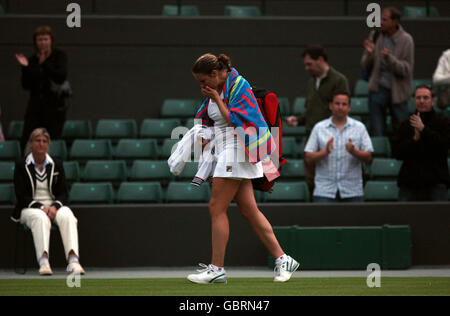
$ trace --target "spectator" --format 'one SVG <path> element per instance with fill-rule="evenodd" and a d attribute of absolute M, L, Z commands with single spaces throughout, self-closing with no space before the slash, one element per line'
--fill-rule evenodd
<path fill-rule="evenodd" d="M 438 65 L 434 73 L 433 78 L 433 84 L 439 89 L 438 106 L 439 108 L 444 109 L 450 105 L 450 49 L 445 50 L 439 60 Z"/>
<path fill-rule="evenodd" d="M 350 95 L 344 91 L 338 91 L 334 93 L 333 98 L 329 105 L 332 115 L 331 117 L 320 122 L 315 125 L 305 148 L 305 161 L 311 162 L 316 164 L 316 170 L 314 195 L 314 202 L 322 202 L 326 203 L 337 202 L 363 202 L 363 190 L 362 167 L 361 162 L 369 163 L 371 161 L 373 149 L 371 141 L 365 126 L 360 122 L 348 117 L 351 107 Z"/>
<path fill-rule="evenodd" d="M 330 117 L 330 113 L 329 104 L 332 99 L 334 91 L 339 90 L 344 91 L 350 94 L 349 86 L 347 78 L 328 64 L 328 54 L 323 46 L 314 45 L 306 48 L 302 55 L 305 68 L 311 75 L 311 78 L 308 80 L 306 90 L 306 104 L 305 102 L 306 112 L 304 117 L 298 117 L 292 116 L 288 117 L 287 122 L 288 126 L 295 126 L 304 121 L 306 129 L 306 142 L 309 137 L 311 131 L 316 123 L 322 120 Z M 305 161 L 305 178 L 311 193 L 314 188 L 314 164 L 310 164 Z"/>
<path fill-rule="evenodd" d="M 65 99 L 60 96 L 55 90 L 57 86 L 63 84 L 67 76 L 67 58 L 66 53 L 59 49 L 55 48 L 55 40 L 50 26 L 40 26 L 35 31 L 33 35 L 33 41 L 36 52 L 30 58 L 26 58 L 23 54 L 16 54 L 16 59 L 22 67 L 22 77 L 21 79 L 23 88 L 30 91 L 30 97 L 26 111 L 24 121 L 23 135 L 21 140 L 22 148 L 25 148 L 26 143 L 30 134 L 35 128 L 42 127 L 46 128 L 53 139 L 57 139 L 61 137 L 63 127 L 66 117 L 66 112 Z"/>
<path fill-rule="evenodd" d="M 395 158 L 403 161 L 398 178 L 399 196 L 399 201 L 448 201 L 448 193 L 447 189 L 450 183 L 449 172 L 447 160 L 448 151 L 450 147 L 450 119 L 435 112 L 433 108 L 434 98 L 434 94 L 431 87 L 424 85 L 419 85 L 415 91 L 415 102 L 417 113 L 410 116 L 409 120 L 402 122 L 399 131 L 393 136 L 392 143 L 392 151 Z"/>
<path fill-rule="evenodd" d="M 370 73 L 369 84 L 369 98 L 370 120 L 373 136 L 383 136 L 385 132 L 386 109 L 388 107 L 393 119 L 394 130 L 397 129 L 399 124 L 408 117 L 408 100 L 411 95 L 411 84 L 413 77 L 414 55 L 414 45 L 413 38 L 399 25 L 401 12 L 395 8 L 390 7 L 383 10 L 381 24 L 381 33 L 374 42 L 370 39 L 365 39 L 364 44 L 365 50 L 362 57 L 361 64 L 363 71 Z"/>
<path fill-rule="evenodd" d="M 51 275 L 52 271 L 49 262 L 49 244 L 52 222 L 59 227 L 68 263 L 67 272 L 81 274 L 85 273 L 79 262 L 77 220 L 69 207 L 65 205 L 67 200 L 67 190 L 63 165 L 61 160 L 48 156 L 48 151 L 50 143 L 50 136 L 46 130 L 41 127 L 32 131 L 29 140 L 28 153 L 25 158 L 16 162 L 14 176 L 14 181 L 17 203 L 11 219 L 26 225 L 31 229 L 34 241 L 37 259 L 40 265 L 39 274 L 44 275 Z"/>

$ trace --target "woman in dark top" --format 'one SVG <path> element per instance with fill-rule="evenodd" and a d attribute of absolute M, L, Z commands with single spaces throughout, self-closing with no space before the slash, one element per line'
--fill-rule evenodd
<path fill-rule="evenodd" d="M 27 109 L 26 109 L 22 139 L 22 149 L 25 146 L 30 134 L 35 128 L 42 127 L 47 128 L 53 140 L 61 137 L 62 130 L 66 116 L 66 109 L 64 99 L 52 90 L 52 86 L 60 85 L 67 79 L 67 56 L 62 50 L 54 48 L 54 38 L 50 26 L 40 26 L 35 31 L 33 35 L 33 40 L 35 52 L 31 57 L 27 58 L 22 54 L 16 54 L 16 59 L 22 67 L 22 85 L 24 89 L 30 91 L 30 97 Z"/>

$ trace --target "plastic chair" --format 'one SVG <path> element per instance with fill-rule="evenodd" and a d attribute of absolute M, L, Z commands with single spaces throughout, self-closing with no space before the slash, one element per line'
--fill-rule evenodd
<path fill-rule="evenodd" d="M 373 180 L 367 182 L 364 188 L 364 197 L 365 201 L 397 201 L 398 199 L 399 188 L 398 187 L 396 181 L 371 181 Z"/>
<path fill-rule="evenodd" d="M 190 118 L 194 117 L 197 112 L 197 110 L 201 103 L 200 101 L 192 99 L 166 99 L 163 103 L 161 110 L 161 118 Z"/>
<path fill-rule="evenodd" d="M 294 101 L 293 110 L 293 115 L 302 115 L 306 113 L 306 109 L 305 105 L 306 101 L 304 97 L 296 97 Z"/>
<path fill-rule="evenodd" d="M 92 138 L 93 132 L 92 125 L 91 121 L 87 120 L 69 120 L 64 123 L 62 134 L 62 138 L 67 139 L 65 140 L 84 139 L 88 139 Z"/>
<path fill-rule="evenodd" d="M 11 161 L 0 161 L 0 182 L 8 182 L 12 183 L 14 179 L 14 175 L 15 163 Z"/>
<path fill-rule="evenodd" d="M 166 160 L 162 161 L 154 160 L 135 160 L 132 165 L 130 172 L 130 181 L 144 181 L 153 180 L 151 181 L 160 180 L 167 180 L 171 179 L 172 175 L 171 175 L 169 167 Z"/>
<path fill-rule="evenodd" d="M 195 5 L 184 5 L 180 6 L 180 11 L 177 5 L 164 5 L 162 11 L 162 16 L 199 16 L 199 10 L 197 6 Z"/>
<path fill-rule="evenodd" d="M 290 102 L 288 98 L 286 97 L 278 97 L 279 105 L 280 106 L 280 110 L 282 117 L 286 117 L 290 115 Z"/>
<path fill-rule="evenodd" d="M 272 193 L 265 193 L 264 201 L 267 202 L 309 202 L 309 190 L 307 186 L 306 182 L 280 182 L 275 183 Z"/>
<path fill-rule="evenodd" d="M 108 160 L 112 159 L 112 145 L 110 140 L 103 139 L 87 140 L 78 139 L 73 142 L 70 152 L 70 156 L 72 160 L 81 160 L 83 161 L 91 159 L 101 159 Z"/>
<path fill-rule="evenodd" d="M 356 97 L 351 99 L 351 115 L 356 115 L 367 116 L 369 115 L 369 111 L 368 98 L 362 97 Z"/>
<path fill-rule="evenodd" d="M 23 133 L 24 121 L 11 121 L 8 127 L 7 135 L 7 139 L 16 140 L 20 140 L 22 136 Z"/>
<path fill-rule="evenodd" d="M 122 182 L 118 190 L 117 203 L 147 203 L 152 202 L 161 203 L 163 200 L 163 194 L 161 186 L 159 182 Z"/>
<path fill-rule="evenodd" d="M 112 204 L 114 200 L 114 192 L 112 184 L 108 182 L 103 183 L 74 183 L 71 188 L 69 195 L 69 203 L 76 204 L 91 204 L 95 203 Z"/>
<path fill-rule="evenodd" d="M 80 175 L 81 175 L 79 163 L 76 161 L 64 161 L 63 164 L 64 171 L 66 179 L 67 182 L 71 183 L 80 181 Z"/>
<path fill-rule="evenodd" d="M 285 165 L 282 166 L 281 178 L 284 179 L 304 179 L 305 175 L 304 168 L 304 160 L 302 159 L 288 159 Z"/>
<path fill-rule="evenodd" d="M 355 85 L 354 90 L 354 96 L 357 97 L 368 97 L 369 92 L 368 87 L 368 82 L 364 80 L 360 79 L 358 79 Z"/>
<path fill-rule="evenodd" d="M 125 181 L 127 177 L 127 169 L 125 161 L 121 160 L 89 160 L 84 168 L 82 179 L 87 182 L 102 181 L 110 181 L 112 182 Z"/>
<path fill-rule="evenodd" d="M 135 159 L 156 159 L 158 155 L 158 151 L 157 142 L 155 139 L 121 139 L 118 143 L 116 150 L 115 157 L 119 159 L 128 159 L 126 160 Z"/>
<path fill-rule="evenodd" d="M 283 152 L 282 152 L 285 157 L 297 158 L 297 144 L 295 138 L 296 137 L 290 136 L 287 137 L 283 137 L 283 149 L 282 147 Z"/>
<path fill-rule="evenodd" d="M 259 8 L 255 6 L 225 6 L 225 11 L 224 15 L 226 16 L 235 17 L 256 17 L 261 16 L 261 12 Z"/>
<path fill-rule="evenodd" d="M 375 158 L 372 162 L 370 169 L 370 178 L 375 180 L 376 179 L 385 179 L 396 180 L 400 171 L 401 166 L 402 162 L 394 159 L 382 158 Z"/>
<path fill-rule="evenodd" d="M 429 7 L 429 15 L 427 15 L 427 8 L 425 7 L 411 6 L 405 6 L 403 9 L 403 13 L 402 17 L 405 18 L 421 18 L 434 17 L 438 17 L 440 16 L 438 11 L 436 7 L 432 6 Z"/>
<path fill-rule="evenodd" d="M 391 150 L 390 143 L 388 138 L 384 136 L 374 136 L 376 137 L 371 137 L 371 141 L 373 146 L 374 152 L 372 153 L 373 157 L 384 157 L 386 158 L 391 157 Z"/>
<path fill-rule="evenodd" d="M 0 160 L 5 160 L 14 161 L 20 158 L 21 156 L 21 152 L 20 145 L 19 141 L 15 140 L 9 140 L 2 142 L 0 142 Z"/>
<path fill-rule="evenodd" d="M 137 131 L 137 125 L 135 120 L 129 119 L 116 119 L 118 120 L 110 119 L 102 119 L 98 121 L 95 134 L 96 138 L 105 138 L 115 140 L 122 138 L 136 138 L 138 134 Z"/>
<path fill-rule="evenodd" d="M 188 182 L 170 182 L 167 191 L 167 195 L 166 199 L 168 203 L 195 202 L 208 202 L 211 194 L 211 190 L 207 182 L 198 187 L 193 186 Z"/>
<path fill-rule="evenodd" d="M 180 141 L 177 139 L 164 139 L 162 146 L 161 145 L 160 155 L 159 155 L 161 159 L 165 159 L 169 158 L 172 152 L 172 150 L 175 150 L 177 145 L 176 144 Z"/>
<path fill-rule="evenodd" d="M 13 183 L 0 183 L 0 204 L 3 205 L 14 205 L 16 202 L 15 192 L 14 185 Z"/>
<path fill-rule="evenodd" d="M 50 142 L 49 151 L 50 155 L 56 157 L 66 161 L 68 153 L 67 152 L 67 146 L 65 141 L 63 140 L 53 140 Z"/>
<path fill-rule="evenodd" d="M 141 125 L 140 134 L 141 138 L 170 138 L 173 130 L 177 127 L 181 126 L 181 121 L 178 119 L 145 119 Z"/>

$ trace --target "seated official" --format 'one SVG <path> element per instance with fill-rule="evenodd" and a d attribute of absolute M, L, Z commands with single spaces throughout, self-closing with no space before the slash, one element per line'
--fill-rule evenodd
<path fill-rule="evenodd" d="M 50 142 L 50 134 L 43 128 L 37 128 L 30 134 L 28 146 L 28 153 L 25 158 L 16 162 L 14 176 L 14 183 L 17 203 L 12 216 L 12 220 L 28 226 L 32 233 L 38 262 L 40 267 L 39 271 L 40 275 L 53 275 L 49 262 L 49 248 L 50 234 L 52 223 L 58 226 L 63 242 L 68 263 L 67 272 L 77 274 L 85 273 L 79 262 L 77 221 L 70 208 L 65 205 L 68 196 L 62 160 L 50 157 L 48 153 Z"/>

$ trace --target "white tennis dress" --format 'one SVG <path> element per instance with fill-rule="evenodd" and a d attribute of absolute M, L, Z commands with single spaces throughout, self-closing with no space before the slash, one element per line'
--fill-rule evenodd
<path fill-rule="evenodd" d="M 214 131 L 215 135 L 217 163 L 213 176 L 214 178 L 218 177 L 240 179 L 249 179 L 258 178 L 263 176 L 263 170 L 262 163 L 260 162 L 254 165 L 250 162 L 241 143 L 237 137 L 233 128 L 229 126 L 226 119 L 222 115 L 217 104 L 211 99 L 208 106 L 208 115 L 214 122 Z M 220 97 L 223 99 L 223 92 Z"/>

